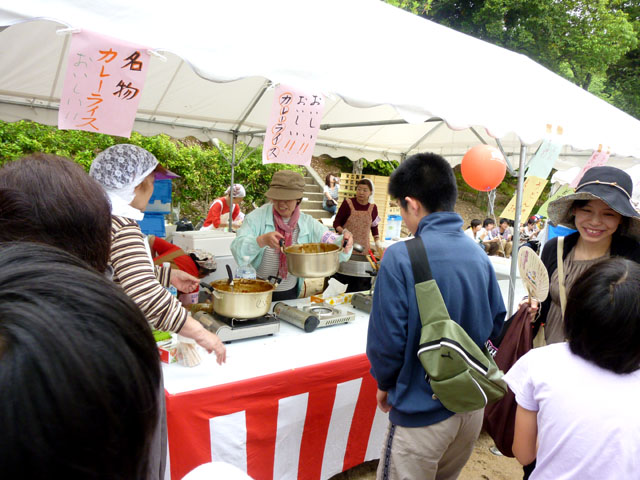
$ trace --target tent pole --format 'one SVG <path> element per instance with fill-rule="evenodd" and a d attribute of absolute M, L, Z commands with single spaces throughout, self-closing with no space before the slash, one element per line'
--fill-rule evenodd
<path fill-rule="evenodd" d="M 236 164 L 236 150 L 238 135 L 237 131 L 233 131 L 232 151 L 232 155 L 230 164 L 231 166 L 231 173 L 230 196 L 229 215 L 228 224 L 228 228 L 229 232 L 233 231 L 232 227 L 233 221 L 233 212 L 234 208 L 233 201 L 234 172 Z"/>
<path fill-rule="evenodd" d="M 507 316 L 510 317 L 512 315 L 514 307 L 515 286 L 517 275 L 518 252 L 519 240 L 519 231 L 522 203 L 524 176 L 526 153 L 526 145 L 521 143 L 519 163 L 515 213 L 514 217 L 514 230 L 512 242 L 513 242 L 509 283 L 509 291 Z"/>

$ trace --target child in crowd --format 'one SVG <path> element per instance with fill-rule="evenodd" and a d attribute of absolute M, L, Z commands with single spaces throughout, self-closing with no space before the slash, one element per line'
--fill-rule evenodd
<path fill-rule="evenodd" d="M 614 480 L 637 478 L 640 467 L 640 413 L 638 406 L 640 387 L 640 323 L 637 316 L 640 311 L 640 265 L 624 258 L 610 258 L 591 266 L 576 282 L 569 292 L 563 327 L 568 343 L 558 343 L 532 350 L 521 358 L 506 374 L 505 379 L 516 396 L 517 407 L 513 453 L 524 466 L 538 459 L 529 479 L 533 480 L 548 479 Z"/>

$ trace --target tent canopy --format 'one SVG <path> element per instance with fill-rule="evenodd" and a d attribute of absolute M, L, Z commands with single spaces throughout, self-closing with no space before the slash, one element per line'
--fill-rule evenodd
<path fill-rule="evenodd" d="M 194 136 L 204 141 L 216 137 L 229 142 L 234 131 L 240 140 L 258 145 L 268 120 L 276 82 L 323 92 L 327 97 L 315 154 L 369 159 L 397 159 L 421 151 L 441 153 L 455 165 L 469 148 L 483 141 L 495 145 L 498 140 L 508 158 L 519 154 L 521 142 L 532 146 L 530 154 L 547 134 L 547 125 L 564 132 L 557 139 L 566 146 L 555 167 L 563 169 L 582 164 L 599 145 L 613 153 L 610 163 L 627 169 L 640 159 L 640 122 L 521 55 L 506 50 L 446 28 L 375 0 L 326 0 L 320 3 L 303 0 L 220 2 L 185 0 L 168 8 L 151 1 L 105 0 L 97 4 L 59 0 L 8 0 L 0 9 L 0 26 L 9 27 L 0 33 L 0 118 L 9 122 L 25 118 L 55 126 L 64 75 L 70 34 L 55 34 L 62 28 L 87 29 L 142 45 L 165 57 L 152 56 L 134 129 L 146 135 L 165 133 L 175 137 Z"/>

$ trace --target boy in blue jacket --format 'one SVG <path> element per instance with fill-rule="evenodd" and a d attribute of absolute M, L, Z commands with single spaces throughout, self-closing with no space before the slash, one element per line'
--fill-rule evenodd
<path fill-rule="evenodd" d="M 377 401 L 379 409 L 388 413 L 390 422 L 377 473 L 377 479 L 419 478 L 443 480 L 456 479 L 469 457 L 482 426 L 483 410 L 456 414 L 444 408 L 440 401 L 434 398 L 417 355 L 421 326 L 410 259 L 405 243 L 399 242 L 386 249 L 376 283 L 367 339 L 367 355 L 372 367 L 371 371 L 378 384 Z M 503 324 L 506 311 L 493 268 L 487 256 L 462 230 L 463 219 L 453 211 L 457 195 L 456 181 L 452 169 L 445 159 L 435 154 L 417 154 L 404 161 L 390 176 L 389 194 L 398 201 L 404 222 L 410 231 L 424 242 L 433 276 L 441 292 L 451 319 L 459 323 L 479 347 L 493 334 L 498 334 Z"/>

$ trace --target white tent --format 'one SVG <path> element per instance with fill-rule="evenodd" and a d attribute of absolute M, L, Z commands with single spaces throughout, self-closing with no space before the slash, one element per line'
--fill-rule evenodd
<path fill-rule="evenodd" d="M 627 169 L 640 160 L 640 122 L 521 55 L 506 50 L 446 28 L 375 0 L 246 0 L 241 2 L 184 0 L 180 2 L 105 0 L 96 3 L 64 0 L 5 0 L 0 8 L 0 39 L 0 120 L 30 119 L 55 126 L 70 33 L 56 34 L 64 28 L 90 30 L 145 46 L 164 57 L 152 57 L 134 128 L 144 134 L 167 133 L 175 137 L 193 135 L 201 139 L 242 140 L 259 144 L 269 116 L 273 84 L 280 83 L 324 92 L 327 97 L 315 154 L 345 155 L 352 159 L 399 159 L 422 150 L 440 153 L 456 165 L 470 146 L 483 142 L 500 146 L 510 161 L 517 155 L 523 167 L 528 144 L 530 154 L 550 130 L 563 132 L 557 139 L 566 146 L 555 168 L 563 169 L 582 164 L 599 144 L 613 153 L 609 163 Z"/>
<path fill-rule="evenodd" d="M 0 9 L 0 26 L 10 26 L 0 36 L 0 118 L 5 120 L 28 119 L 55 125 L 64 74 L 69 35 L 55 35 L 61 28 L 87 29 L 147 46 L 167 58 L 153 57 L 134 128 L 144 134 L 165 132 L 177 137 L 192 135 L 207 141 L 211 136 L 230 141 L 229 132 L 236 130 L 241 140 L 247 140 L 264 130 L 272 100 L 271 84 L 279 82 L 322 91 L 329 95 L 322 122 L 327 129 L 322 131 L 314 154 L 345 155 L 353 159 L 400 159 L 404 155 L 427 150 L 443 154 L 455 165 L 467 149 L 483 140 L 494 145 L 498 138 L 509 157 L 519 154 L 520 141 L 533 146 L 545 136 L 547 125 L 564 130 L 559 139 L 567 145 L 558 169 L 582 163 L 600 143 L 617 155 L 611 159 L 624 168 L 632 165 L 627 156 L 640 157 L 640 122 L 522 56 L 448 29 L 375 0 L 325 1 L 292 0 L 227 2 L 187 0 L 177 3 L 112 0 L 92 3 L 64 0 L 7 0 Z M 346 128 L 350 123 L 374 125 Z"/>

